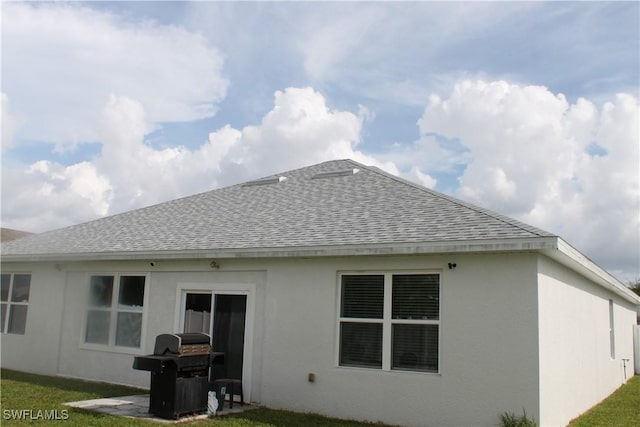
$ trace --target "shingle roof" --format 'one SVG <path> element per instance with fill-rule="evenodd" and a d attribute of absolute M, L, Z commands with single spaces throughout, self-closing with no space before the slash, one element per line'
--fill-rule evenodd
<path fill-rule="evenodd" d="M 550 237 L 550 233 L 414 184 L 371 167 L 349 160 L 335 160 L 287 172 L 253 182 L 235 185 L 84 223 L 2 244 L 2 256 L 6 259 L 22 255 L 82 254 L 85 259 L 90 254 L 127 253 L 149 253 L 167 251 L 196 251 L 312 247 L 344 245 L 396 244 Z"/>
<path fill-rule="evenodd" d="M 0 242 L 6 242 L 22 238 L 34 234 L 29 232 L 18 230 L 11 229 L 7 228 L 0 228 Z"/>

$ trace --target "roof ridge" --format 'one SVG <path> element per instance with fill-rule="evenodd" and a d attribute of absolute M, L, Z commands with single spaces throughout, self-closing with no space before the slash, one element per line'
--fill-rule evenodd
<path fill-rule="evenodd" d="M 273 175 L 291 177 L 281 186 L 265 186 L 258 189 L 244 189 L 242 182 L 193 194 L 106 216 L 2 244 L 2 255 L 19 255 L 76 253 L 99 254 L 119 252 L 198 250 L 237 250 L 250 248 L 309 247 L 335 245 L 403 244 L 408 243 L 491 239 L 536 239 L 558 237 L 551 233 L 425 187 L 372 166 L 368 166 L 351 159 L 335 159 Z M 358 169 L 362 172 L 350 179 L 313 180 L 314 175 L 349 168 Z M 395 206 L 395 192 L 404 201 L 406 196 L 416 200 L 401 207 Z M 380 201 L 370 206 L 357 206 L 372 201 Z M 335 204 L 338 209 L 328 208 L 328 204 Z M 356 205 L 352 202 L 352 196 L 357 196 Z"/>
<path fill-rule="evenodd" d="M 79 223 L 72 224 L 61 227 L 43 231 L 39 233 L 31 233 L 30 237 L 36 235 L 45 235 L 54 232 L 59 232 L 63 230 L 76 228 L 80 226 L 85 226 L 109 218 L 117 217 L 123 215 L 127 215 L 155 208 L 162 205 L 169 204 L 174 204 L 189 199 L 206 196 L 210 193 L 234 187 L 240 187 L 248 183 L 260 180 L 264 178 L 268 178 L 278 176 L 285 176 L 297 172 L 301 170 L 334 162 L 349 161 L 357 163 L 347 158 L 330 160 L 321 163 L 304 166 L 282 172 L 275 172 L 265 176 L 231 184 L 224 186 L 209 189 L 192 194 L 188 194 L 172 199 L 160 201 L 147 205 L 131 209 L 113 213 L 84 221 Z"/>
<path fill-rule="evenodd" d="M 434 190 L 387 172 L 375 166 L 365 165 L 355 161 L 348 159 L 355 164 L 367 169 L 375 173 L 385 176 L 401 183 L 409 185 L 419 190 L 426 192 L 435 197 L 443 199 L 479 213 L 485 215 L 509 225 L 516 227 L 524 231 L 532 233 L 541 237 L 555 236 L 554 234 L 547 231 L 499 213 L 486 208 L 481 207 L 465 201 Z"/>
<path fill-rule="evenodd" d="M 352 160 L 347 158 L 342 158 L 344 159 L 337 159 L 329 160 L 319 163 L 317 163 L 306 166 L 301 167 L 287 171 L 278 173 L 275 175 L 281 175 L 292 174 L 300 171 L 305 169 L 314 168 L 318 168 L 324 165 L 331 163 L 335 163 L 348 161 L 352 162 L 357 163 Z"/>

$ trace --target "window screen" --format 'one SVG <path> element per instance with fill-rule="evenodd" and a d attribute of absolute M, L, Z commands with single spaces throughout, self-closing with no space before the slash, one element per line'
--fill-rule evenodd
<path fill-rule="evenodd" d="M 377 319 L 383 319 L 384 303 L 384 275 L 343 275 L 341 285 L 341 316 L 343 320 L 340 327 L 340 364 L 346 366 L 381 368 L 382 364 L 382 341 L 383 325 Z M 354 322 L 349 319 L 367 319 L 371 321 Z"/>
<path fill-rule="evenodd" d="M 99 310 L 89 310 L 87 314 L 85 338 L 85 342 L 90 343 L 107 345 L 109 342 L 109 334 L 111 313 L 109 311 Z"/>
<path fill-rule="evenodd" d="M 340 364 L 344 366 L 354 366 L 378 368 L 382 368 L 382 324 L 378 323 L 359 323 L 343 322 L 341 325 L 341 341 Z"/>
<path fill-rule="evenodd" d="M 31 274 L 5 274 L 1 274 L 0 293 L 0 313 L 1 319 L 0 332 L 5 333 L 20 334 L 24 335 L 26 330 L 29 296 L 30 296 Z"/>
<path fill-rule="evenodd" d="M 7 302 L 9 297 L 9 291 L 11 276 L 10 274 L 2 274 L 1 277 L 1 287 L 0 296 L 1 296 L 0 300 L 3 302 Z"/>
<path fill-rule="evenodd" d="M 98 275 L 90 277 L 89 304 L 87 310 L 85 329 L 85 343 L 138 348 L 141 344 L 143 312 L 146 279 L 144 275 Z"/>
<path fill-rule="evenodd" d="M 413 275 L 393 275 L 392 302 L 392 319 L 418 319 L 422 320 L 439 318 L 439 276 L 434 274 L 417 274 Z"/>
<path fill-rule="evenodd" d="M 115 343 L 118 346 L 133 347 L 140 347 L 140 342 L 142 323 L 142 313 L 119 312 L 117 316 L 116 338 Z"/>
<path fill-rule="evenodd" d="M 143 307 L 145 283 L 145 276 L 121 276 L 120 280 L 119 297 L 118 302 L 120 306 L 139 307 Z"/>
<path fill-rule="evenodd" d="M 341 302 L 340 312 L 339 365 L 344 366 L 426 372 L 439 372 L 440 310 L 440 275 L 433 273 L 407 274 L 388 274 L 346 274 L 341 276 L 340 290 Z"/>
<path fill-rule="evenodd" d="M 12 302 L 28 302 L 30 289 L 31 275 L 27 274 L 14 274 L 14 280 L 11 299 Z"/>
<path fill-rule="evenodd" d="M 90 305 L 96 307 L 111 307 L 112 297 L 113 294 L 114 276 L 92 276 L 90 284 Z"/>
<path fill-rule="evenodd" d="M 412 370 L 438 372 L 438 346 L 439 336 L 438 325 L 393 324 L 392 333 L 392 369 Z"/>
<path fill-rule="evenodd" d="M 384 300 L 384 275 L 351 275 L 342 277 L 342 303 L 341 316 L 348 318 L 362 318 L 381 319 L 383 316 Z"/>

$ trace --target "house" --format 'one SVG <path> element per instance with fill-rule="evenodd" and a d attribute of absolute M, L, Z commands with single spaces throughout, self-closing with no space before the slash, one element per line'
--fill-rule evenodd
<path fill-rule="evenodd" d="M 0 242 L 5 242 L 14 240 L 28 236 L 33 234 L 33 233 L 17 230 L 6 228 L 0 228 Z"/>
<path fill-rule="evenodd" d="M 2 366 L 11 369 L 149 387 L 149 374 L 131 369 L 134 356 L 152 353 L 156 335 L 169 332 L 204 331 L 213 335 L 214 349 L 226 352 L 229 375 L 242 378 L 245 400 L 272 407 L 412 426 L 495 426 L 502 412 L 525 410 L 543 426 L 561 426 L 610 394 L 634 373 L 632 328 L 640 298 L 558 236 L 395 177 L 380 170 L 348 160 L 327 162 L 2 244 Z"/>

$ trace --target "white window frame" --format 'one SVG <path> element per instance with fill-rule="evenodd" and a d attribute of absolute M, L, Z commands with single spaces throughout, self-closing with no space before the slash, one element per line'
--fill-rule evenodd
<path fill-rule="evenodd" d="M 252 384 L 254 326 L 257 285 L 254 283 L 214 283 L 192 282 L 178 282 L 176 288 L 176 295 L 175 299 L 176 303 L 174 315 L 174 329 L 175 333 L 181 333 L 184 329 L 184 324 L 186 293 L 207 293 L 211 294 L 212 300 L 211 324 L 210 328 L 213 329 L 215 302 L 216 295 L 246 295 L 245 328 L 243 362 L 243 392 L 245 401 L 251 402 Z"/>
<path fill-rule="evenodd" d="M 337 315 L 335 366 L 341 369 L 358 369 L 382 372 L 405 373 L 428 375 L 439 375 L 441 371 L 441 342 L 442 336 L 441 332 L 442 288 L 442 272 L 438 270 L 386 270 L 382 271 L 339 271 L 337 279 Z M 392 335 L 393 325 L 397 324 L 418 325 L 438 325 L 438 371 L 407 370 L 399 368 L 392 368 L 392 354 L 393 350 Z M 421 274 L 438 275 L 438 290 L 439 294 L 438 319 L 392 319 L 392 284 L 394 275 L 419 275 Z M 342 298 L 342 276 L 357 276 L 360 275 L 377 275 L 384 276 L 384 296 L 383 319 L 369 318 L 350 318 L 341 316 Z M 341 348 L 341 325 L 343 323 L 361 323 L 382 324 L 382 368 L 360 366 L 348 366 L 340 364 Z"/>
<path fill-rule="evenodd" d="M 16 275 L 26 275 L 30 276 L 29 293 L 29 298 L 31 298 L 31 281 L 33 277 L 32 272 L 16 272 L 10 273 L 4 272 L 1 274 L 10 276 L 9 288 L 8 290 L 7 301 L 2 301 L 1 304 L 6 304 L 6 309 L 4 321 L 4 327 L 1 332 L 2 334 L 17 335 L 26 335 L 26 331 L 27 327 L 26 325 L 28 317 L 29 309 L 29 301 L 24 302 L 16 301 L 12 301 L 14 281 Z M 23 333 L 9 332 L 10 315 L 12 306 L 23 306 L 27 307 L 27 314 L 25 318 L 25 332 Z"/>
<path fill-rule="evenodd" d="M 131 354 L 142 354 L 144 350 L 146 332 L 146 328 L 150 283 L 150 274 L 137 272 L 107 272 L 105 273 L 92 273 L 88 275 L 85 281 L 87 285 L 80 342 L 80 348 Z M 117 315 L 122 312 L 137 313 L 141 313 L 142 317 L 140 337 L 140 346 L 136 347 L 120 346 L 116 345 L 117 321 Z M 130 276 L 145 277 L 145 283 L 142 309 L 119 307 L 118 303 L 120 284 L 120 278 L 123 276 Z M 104 344 L 86 342 L 86 330 L 89 310 L 109 311 L 110 317 L 108 343 Z M 114 283 L 112 291 L 111 306 L 107 308 L 91 306 L 89 301 L 91 278 L 95 276 L 108 276 L 114 278 Z"/>

